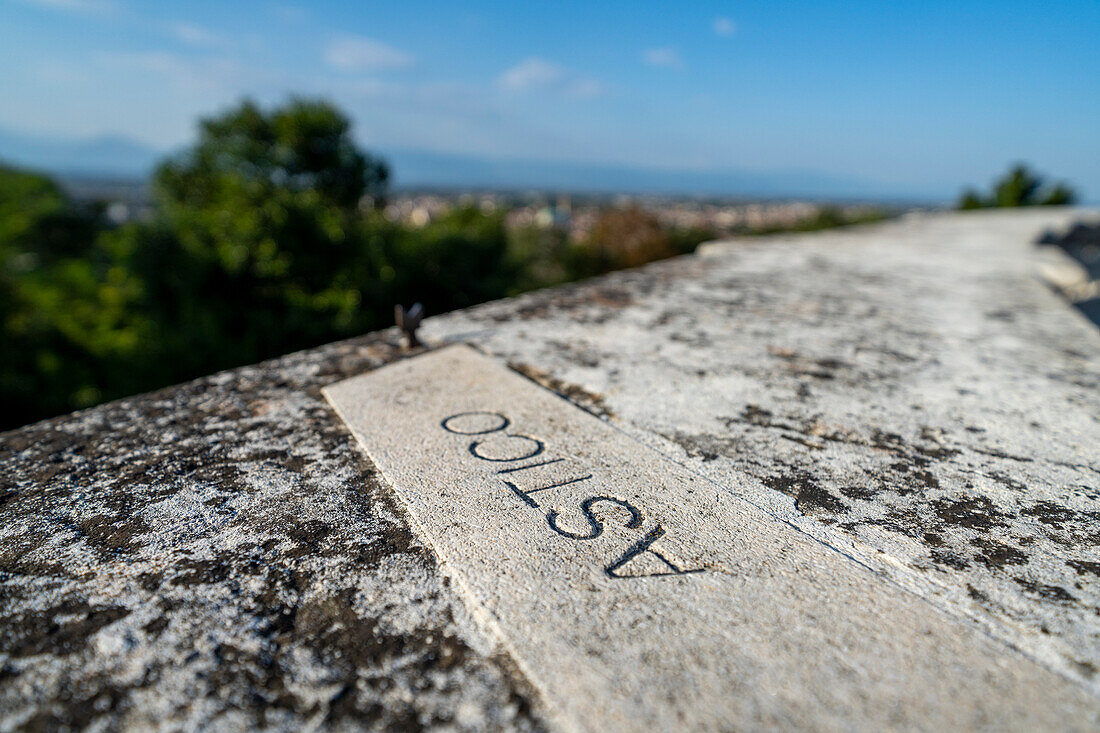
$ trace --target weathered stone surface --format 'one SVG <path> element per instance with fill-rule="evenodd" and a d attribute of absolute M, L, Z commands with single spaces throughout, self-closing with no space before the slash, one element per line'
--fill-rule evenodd
<path fill-rule="evenodd" d="M 456 729 L 539 728 L 529 713 L 529 701 L 437 570 L 435 563 L 321 396 L 319 386 L 401 357 L 396 333 L 383 333 L 249 367 L 4 434 L 0 443 L 0 730 L 97 726 L 297 730 L 306 724 L 336 729 L 407 729 L 450 724 Z"/>
<path fill-rule="evenodd" d="M 408 508 L 414 524 L 541 694 L 561 729 L 595 731 L 821 728 L 1036 729 L 1100 726 L 1094 698 L 1060 676 L 940 611 L 738 496 L 738 476 L 715 484 L 464 345 L 456 344 L 328 387 L 324 392 Z"/>
<path fill-rule="evenodd" d="M 876 227 L 710 247 L 706 253 L 428 320 L 421 332 L 434 343 L 469 341 L 750 502 L 790 522 L 1095 695 L 1100 664 L 1100 426 L 1100 339 L 1094 326 L 1037 279 L 1032 242 L 1048 227 L 1067 227 L 1081 212 L 1039 211 L 917 217 Z M 390 331 L 313 350 L 0 435 L 0 710 L 4 728 L 73 725 L 300 729 L 304 724 L 340 728 L 452 725 L 460 729 L 538 727 L 542 703 L 471 616 L 371 465 L 320 395 L 321 387 L 403 357 Z"/>
<path fill-rule="evenodd" d="M 745 498 L 857 558 L 903 586 L 971 619 L 996 636 L 1096 690 L 1100 688 L 1100 341 L 1097 329 L 1050 290 L 1037 274 L 1035 239 L 1080 218 L 1096 222 L 1098 213 L 1033 211 L 924 216 L 856 230 L 704 246 L 701 255 L 614 275 L 595 283 L 539 293 L 434 319 L 425 331 L 438 340 L 469 340 L 515 364 L 530 364 L 588 395 L 623 429 L 723 484 L 732 476 L 750 477 L 739 491 Z"/>

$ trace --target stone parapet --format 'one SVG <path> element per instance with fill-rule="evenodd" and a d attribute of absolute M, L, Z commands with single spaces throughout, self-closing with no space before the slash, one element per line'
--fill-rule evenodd
<path fill-rule="evenodd" d="M 1008 657 L 1039 665 L 1082 702 L 1065 728 L 1097 726 L 1100 696 L 1100 332 L 1042 278 L 1038 238 L 1100 217 L 1094 210 L 1039 210 L 916 215 L 877 225 L 820 233 L 704 245 L 698 254 L 424 320 L 425 349 L 406 350 L 393 329 L 329 345 L 3 433 L 0 444 L 0 729 L 76 726 L 253 729 L 453 726 L 457 729 L 538 729 L 555 724 L 555 701 L 545 698 L 455 585 L 389 485 L 321 394 L 322 387 L 447 344 L 462 342 L 544 386 L 677 464 L 942 613 L 949 622 L 983 635 Z"/>

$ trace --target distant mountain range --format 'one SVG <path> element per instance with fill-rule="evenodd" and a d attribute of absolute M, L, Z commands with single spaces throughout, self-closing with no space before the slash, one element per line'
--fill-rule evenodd
<path fill-rule="evenodd" d="M 163 153 L 124 136 L 108 135 L 85 139 L 70 139 L 31 135 L 0 129 L 0 162 L 33 168 L 64 176 L 119 178 L 145 178 Z"/>
<path fill-rule="evenodd" d="M 396 188 L 468 188 L 564 190 L 582 192 L 662 193 L 761 198 L 803 198 L 925 202 L 938 198 L 933 194 L 898 190 L 874 182 L 808 170 L 756 171 L 730 168 L 706 170 L 654 168 L 624 165 L 551 161 L 535 159 L 504 159 L 406 149 L 381 149 L 377 152 L 390 163 Z M 84 139 L 69 139 L 33 135 L 0 129 L 0 162 L 43 170 L 56 175 L 81 178 L 134 179 L 147 177 L 157 162 L 167 154 L 124 136 L 110 135 Z"/>

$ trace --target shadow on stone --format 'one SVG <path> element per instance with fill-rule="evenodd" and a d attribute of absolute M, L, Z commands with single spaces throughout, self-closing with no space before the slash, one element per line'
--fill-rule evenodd
<path fill-rule="evenodd" d="M 1100 278 L 1100 224 L 1091 224 L 1077 223 L 1067 232 L 1061 235 L 1048 230 L 1038 241 L 1037 244 L 1058 246 L 1084 269 L 1088 281 L 1095 284 Z M 1100 326 L 1100 296 L 1093 296 L 1073 300 L 1073 305 L 1095 325 Z"/>

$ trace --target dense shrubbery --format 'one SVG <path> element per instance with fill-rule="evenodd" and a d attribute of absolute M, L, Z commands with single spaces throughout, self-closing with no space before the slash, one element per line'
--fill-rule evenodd
<path fill-rule="evenodd" d="M 120 262 L 100 234 L 103 224 L 99 211 L 74 208 L 54 183 L 38 175 L 6 170 L 0 174 L 0 315 L 3 327 L 3 347 L 0 351 L 0 399 L 4 403 L 3 426 L 12 426 L 29 419 L 99 401 L 104 389 L 127 366 L 126 359 L 147 333 L 147 320 L 131 308 L 142 286 Z"/>
<path fill-rule="evenodd" d="M 415 231 L 385 220 L 376 210 L 384 201 L 388 173 L 384 165 L 355 149 L 346 118 L 326 103 L 296 101 L 268 113 L 247 102 L 225 115 L 202 122 L 199 142 L 184 155 L 161 164 L 154 177 L 156 212 L 152 220 L 111 228 L 98 210 L 75 207 L 48 177 L 0 168 L 0 321 L 4 346 L 0 360 L 0 397 L 5 407 L 0 427 L 8 427 L 213 371 L 389 325 L 394 303 L 422 300 L 430 312 L 439 312 L 510 294 L 520 279 L 500 216 L 461 208 Z"/>

